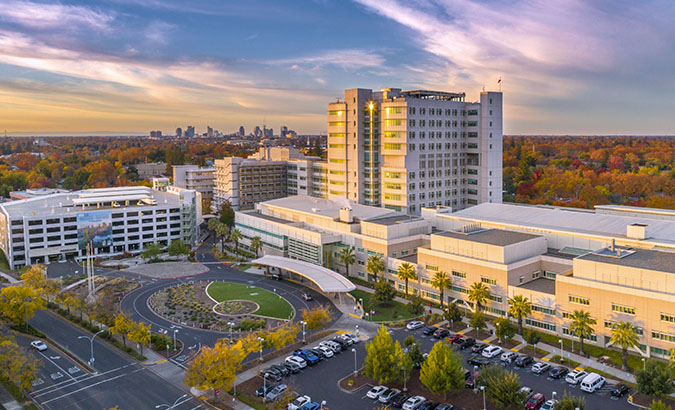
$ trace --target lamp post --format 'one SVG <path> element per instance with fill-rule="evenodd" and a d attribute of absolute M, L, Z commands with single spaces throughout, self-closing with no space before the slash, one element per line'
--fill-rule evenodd
<path fill-rule="evenodd" d="M 641 358 L 643 365 L 643 371 L 647 370 L 646 369 L 646 362 L 644 357 L 642 358 Z"/>
<path fill-rule="evenodd" d="M 302 328 L 303 344 L 307 343 L 306 342 L 305 336 L 306 334 L 306 328 L 307 322 L 305 321 L 301 321 Z"/>
<path fill-rule="evenodd" d="M 266 378 L 268 374 L 266 371 L 263 375 L 264 384 L 263 387 L 263 403 L 266 399 L 267 392 L 266 387 Z"/>
<path fill-rule="evenodd" d="M 354 353 L 354 376 L 357 376 L 357 360 L 356 349 L 354 348 L 352 348 L 352 352 Z"/>
<path fill-rule="evenodd" d="M 256 340 L 260 341 L 261 344 L 260 349 L 260 360 L 262 363 L 263 359 L 263 354 L 262 356 L 263 348 L 263 344 L 265 339 L 261 337 L 257 337 L 259 338 Z"/>
<path fill-rule="evenodd" d="M 105 331 L 105 326 L 104 328 L 95 333 L 92 337 L 86 336 L 79 336 L 78 339 L 86 339 L 90 341 L 90 352 L 91 356 L 90 361 L 90 365 L 93 365 L 95 361 L 94 354 L 93 346 L 94 338 L 99 334 Z"/>
<path fill-rule="evenodd" d="M 495 327 L 495 331 L 496 335 L 498 333 L 498 329 L 500 324 L 498 323 L 494 323 Z M 501 344 L 502 342 L 501 337 L 498 336 L 498 344 Z"/>
<path fill-rule="evenodd" d="M 321 403 L 321 409 L 324 409 L 325 404 L 326 406 L 326 402 L 324 399 Z"/>
<path fill-rule="evenodd" d="M 558 392 L 553 391 L 552 394 L 552 399 L 555 400 L 557 393 Z"/>
<path fill-rule="evenodd" d="M 403 386 L 403 392 L 407 392 L 407 386 L 406 371 L 405 366 L 402 366 L 401 368 L 403 372 L 404 385 Z"/>
<path fill-rule="evenodd" d="M 482 391 L 483 395 L 483 410 L 486 410 L 486 401 L 485 390 L 485 386 L 480 386 L 480 390 Z"/>
<path fill-rule="evenodd" d="M 559 339 L 559 341 L 561 348 L 561 362 L 564 362 L 564 355 L 563 344 L 563 340 L 561 339 Z"/>
<path fill-rule="evenodd" d="M 229 326 L 230 338 L 230 344 L 232 344 L 233 340 L 232 332 L 233 330 L 234 323 L 230 321 L 226 324 Z"/>
<path fill-rule="evenodd" d="M 163 407 L 167 407 L 168 410 L 171 410 L 175 408 L 178 404 L 178 402 L 188 396 L 189 395 L 185 394 L 184 395 L 176 399 L 174 403 L 172 405 L 166 404 L 160 404 L 155 406 L 156 409 Z"/>
<path fill-rule="evenodd" d="M 178 331 L 178 329 L 174 329 L 173 334 L 173 350 L 176 350 L 176 335 Z"/>

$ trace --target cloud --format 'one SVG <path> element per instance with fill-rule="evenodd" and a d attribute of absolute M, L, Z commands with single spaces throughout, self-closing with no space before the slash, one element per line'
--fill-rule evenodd
<path fill-rule="evenodd" d="M 37 30 L 56 29 L 61 29 L 69 31 L 85 28 L 100 30 L 108 30 L 115 19 L 115 13 L 101 11 L 86 7 L 71 5 L 37 3 L 30 1 L 3 0 L 0 4 L 0 21 L 11 23 Z"/>
<path fill-rule="evenodd" d="M 379 67 L 385 63 L 385 59 L 382 55 L 367 50 L 359 49 L 339 49 L 335 50 L 328 50 L 312 55 L 284 59 L 272 60 L 268 61 L 269 64 L 278 65 L 289 65 L 290 68 L 298 70 L 317 70 L 332 66 L 347 70 L 358 70 L 364 68 Z"/>

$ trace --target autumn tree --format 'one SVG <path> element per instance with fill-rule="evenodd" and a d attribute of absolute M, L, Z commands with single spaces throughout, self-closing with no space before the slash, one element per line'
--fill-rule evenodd
<path fill-rule="evenodd" d="M 24 349 L 18 346 L 13 338 L 3 335 L 0 338 L 0 376 L 9 382 L 14 383 L 22 397 L 32 387 L 31 382 L 37 378 L 40 366 L 40 362 L 31 354 Z"/>
<path fill-rule="evenodd" d="M 302 314 L 303 321 L 306 322 L 306 329 L 310 331 L 321 329 L 326 327 L 330 321 L 331 317 L 329 310 L 326 307 L 322 306 L 321 307 L 309 310 L 304 310 Z"/>
<path fill-rule="evenodd" d="M 17 327 L 27 325 L 27 321 L 34 315 L 36 311 L 45 308 L 45 301 L 37 291 L 31 287 L 26 285 L 17 285 L 3 288 L 0 291 L 0 315 Z"/>
<path fill-rule="evenodd" d="M 126 342 L 127 336 L 131 331 L 133 329 L 134 323 L 131 319 L 127 317 L 124 313 L 120 312 L 114 319 L 114 325 L 110 329 L 111 334 L 118 334 L 122 337 L 124 346 L 126 349 Z"/>
<path fill-rule="evenodd" d="M 150 325 L 143 322 L 139 322 L 137 323 L 133 323 L 127 335 L 128 339 L 135 342 L 139 344 L 140 348 L 140 354 L 143 355 L 143 346 L 149 343 L 151 338 L 150 331 Z"/>
<path fill-rule="evenodd" d="M 241 368 L 241 364 L 246 355 L 247 351 L 242 347 L 241 341 L 234 345 L 230 345 L 224 339 L 220 339 L 213 347 L 203 346 L 197 356 L 191 361 L 186 373 L 186 384 L 201 390 L 207 390 L 212 389 L 215 401 L 218 402 L 218 390 L 229 391 L 236 380 L 236 374 Z"/>

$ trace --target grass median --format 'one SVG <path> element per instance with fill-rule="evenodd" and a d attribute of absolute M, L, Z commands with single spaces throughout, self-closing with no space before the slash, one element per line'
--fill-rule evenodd
<path fill-rule="evenodd" d="M 208 286 L 207 291 L 210 297 L 219 302 L 231 300 L 246 300 L 254 302 L 259 305 L 259 309 L 252 314 L 281 319 L 290 319 L 293 314 L 293 308 L 284 298 L 272 292 L 253 286 L 243 284 L 227 282 L 213 282 Z"/>

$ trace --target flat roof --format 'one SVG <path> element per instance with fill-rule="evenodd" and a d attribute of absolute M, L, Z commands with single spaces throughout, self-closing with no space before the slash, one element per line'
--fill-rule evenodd
<path fill-rule="evenodd" d="M 596 252 L 577 257 L 581 260 L 587 260 L 596 262 L 630 267 L 648 270 L 661 271 L 671 273 L 675 273 L 675 253 L 671 252 L 636 249 L 622 249 L 623 256 L 610 256 L 610 251 L 605 247 L 602 253 Z"/>
<path fill-rule="evenodd" d="M 322 292 L 327 293 L 333 292 L 342 293 L 349 292 L 356 289 L 355 285 L 345 277 L 336 272 L 318 265 L 303 261 L 274 255 L 266 255 L 251 262 L 257 264 L 275 267 L 288 270 L 300 275 L 308 279 L 317 285 Z"/>
<path fill-rule="evenodd" d="M 519 232 L 497 229 L 482 229 L 475 231 L 466 233 L 451 231 L 447 231 L 436 234 L 437 235 L 474 242 L 498 246 L 506 246 L 534 239 L 541 236 Z"/>
<path fill-rule="evenodd" d="M 379 217 L 398 215 L 395 211 L 384 208 L 370 206 L 354 203 L 346 199 L 333 200 L 313 197 L 305 195 L 298 195 L 274 199 L 261 203 L 262 206 L 269 205 L 284 208 L 295 211 L 313 215 L 322 216 L 334 219 L 339 217 L 339 212 L 341 208 L 348 207 L 352 209 L 352 217 L 359 220 L 366 220 L 379 219 Z"/>
<path fill-rule="evenodd" d="M 373 220 L 369 220 L 368 222 L 380 225 L 387 226 L 422 220 L 422 217 L 416 217 L 405 215 L 393 215 L 395 216 L 390 216 Z"/>
<path fill-rule="evenodd" d="M 649 236 L 647 240 L 671 245 L 675 245 L 675 221 L 661 220 L 622 215 L 596 213 L 588 210 L 555 209 L 526 205 L 487 203 L 483 203 L 451 214 L 442 214 L 438 217 L 447 217 L 457 219 L 464 219 L 478 222 L 482 221 L 507 224 L 525 228 L 530 227 L 554 231 L 558 231 L 618 238 L 627 238 L 627 225 L 638 223 L 649 225 Z"/>
<path fill-rule="evenodd" d="M 533 291 L 545 293 L 553 295 L 555 294 L 555 280 L 542 277 L 541 277 L 520 285 L 517 287 L 524 289 L 532 290 Z"/>

